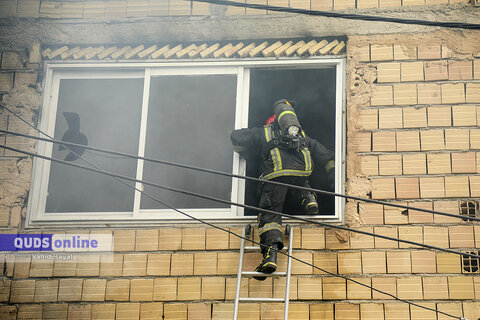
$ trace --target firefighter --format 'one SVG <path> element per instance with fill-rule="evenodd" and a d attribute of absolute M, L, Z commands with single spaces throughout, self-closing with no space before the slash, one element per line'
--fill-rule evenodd
<path fill-rule="evenodd" d="M 266 125 L 262 127 L 238 129 L 232 132 L 231 139 L 235 151 L 245 158 L 254 158 L 254 153 L 261 152 L 261 178 L 268 181 L 276 181 L 299 186 L 309 187 L 308 179 L 312 172 L 314 163 L 324 166 L 332 189 L 334 182 L 334 153 L 315 140 L 308 137 L 303 131 L 291 102 L 283 99 L 274 103 L 273 108 L 274 115 L 268 120 Z M 283 249 L 282 217 L 276 214 L 260 212 L 257 217 L 260 240 L 262 247 L 263 260 L 255 271 L 263 273 L 273 273 L 277 267 L 277 250 Z M 282 212 L 289 187 L 262 182 L 259 203 L 260 208 L 274 211 Z M 293 191 L 300 197 L 302 206 L 308 215 L 318 214 L 318 205 L 314 193 L 301 190 Z M 257 280 L 266 280 L 264 276 L 255 276 Z"/>

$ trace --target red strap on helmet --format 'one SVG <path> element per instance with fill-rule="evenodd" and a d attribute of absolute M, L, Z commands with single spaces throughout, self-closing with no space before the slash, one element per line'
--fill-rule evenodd
<path fill-rule="evenodd" d="M 274 114 L 266 120 L 265 125 L 269 125 L 273 123 L 275 121 L 276 117 L 276 115 Z"/>

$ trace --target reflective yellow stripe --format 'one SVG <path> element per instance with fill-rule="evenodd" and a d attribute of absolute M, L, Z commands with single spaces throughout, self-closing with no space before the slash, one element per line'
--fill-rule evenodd
<path fill-rule="evenodd" d="M 241 146 L 233 146 L 234 151 L 236 152 L 240 152 L 245 150 L 245 147 Z"/>
<path fill-rule="evenodd" d="M 325 165 L 325 169 L 327 173 L 331 170 L 335 168 L 335 164 L 334 160 L 332 160 L 328 161 Z"/>
<path fill-rule="evenodd" d="M 285 169 L 286 170 L 282 170 L 275 172 L 273 172 L 269 174 L 263 176 L 263 179 L 268 180 L 276 178 L 283 176 L 303 176 L 307 177 L 311 175 L 312 171 L 293 170 Z"/>
<path fill-rule="evenodd" d="M 307 171 L 311 171 L 312 169 L 312 165 L 310 152 L 307 147 L 301 150 L 301 151 L 304 156 L 305 164 L 305 170 Z"/>
<path fill-rule="evenodd" d="M 283 112 L 278 116 L 278 121 L 280 121 L 281 117 L 286 114 L 294 114 L 292 115 L 296 116 L 295 112 L 294 112 L 290 110 L 287 110 Z"/>
<path fill-rule="evenodd" d="M 270 150 L 271 158 L 272 156 L 273 165 L 274 169 L 272 170 L 277 171 L 282 170 L 282 162 L 279 150 L 278 148 L 273 148 L 275 149 Z"/>
<path fill-rule="evenodd" d="M 271 128 L 269 127 L 264 127 L 265 137 L 265 138 L 268 143 L 271 139 Z"/>
<path fill-rule="evenodd" d="M 260 235 L 267 231 L 272 230 L 278 230 L 282 231 L 282 226 L 280 224 L 273 222 L 272 223 L 268 223 L 266 224 L 258 230 L 259 234 Z"/>

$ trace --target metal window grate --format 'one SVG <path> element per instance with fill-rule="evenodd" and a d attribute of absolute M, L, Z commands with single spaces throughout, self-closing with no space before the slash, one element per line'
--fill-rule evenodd
<path fill-rule="evenodd" d="M 465 273 L 480 273 L 480 259 L 469 256 L 464 255 L 463 257 L 462 255 L 462 272 Z M 480 253 L 477 251 L 462 251 L 465 253 L 473 254 L 477 255 Z"/>
<path fill-rule="evenodd" d="M 478 206 L 478 202 L 476 201 L 460 201 L 460 215 L 466 217 L 465 221 L 471 221 L 468 217 L 478 218 L 479 217 Z"/>

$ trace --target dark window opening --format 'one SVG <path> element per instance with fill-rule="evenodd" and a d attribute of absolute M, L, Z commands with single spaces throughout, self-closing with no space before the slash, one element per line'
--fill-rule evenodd
<path fill-rule="evenodd" d="M 478 202 L 476 201 L 460 201 L 460 215 L 466 217 L 465 221 L 473 221 L 470 219 L 468 219 L 468 217 L 477 218 L 479 217 L 478 210 Z"/>
<path fill-rule="evenodd" d="M 295 109 L 300 122 L 307 135 L 315 139 L 331 150 L 335 152 L 335 112 L 336 90 L 336 67 L 318 69 L 252 69 L 250 76 L 249 127 L 263 126 L 268 118 L 273 114 L 272 108 L 273 102 L 283 98 L 295 101 L 296 105 Z M 329 190 L 323 166 L 317 164 L 310 178 L 310 184 L 314 189 Z M 319 204 L 319 215 L 334 215 L 334 198 L 321 194 L 317 194 L 317 200 Z M 258 206 L 258 186 L 256 182 L 246 181 L 245 203 L 253 206 Z M 259 177 L 260 173 L 259 165 L 261 161 L 260 154 L 258 159 L 253 159 L 247 162 L 247 176 Z M 295 214 L 305 214 L 298 203 L 288 203 L 288 198 L 285 204 L 284 213 Z M 246 210 L 244 215 L 257 215 L 251 210 Z"/>
<path fill-rule="evenodd" d="M 462 258 L 462 267 L 463 273 L 479 273 L 480 259 L 469 256 L 463 255 Z M 477 255 L 480 253 L 477 251 L 470 251 L 466 252 L 463 253 L 475 254 L 473 255 Z"/>

